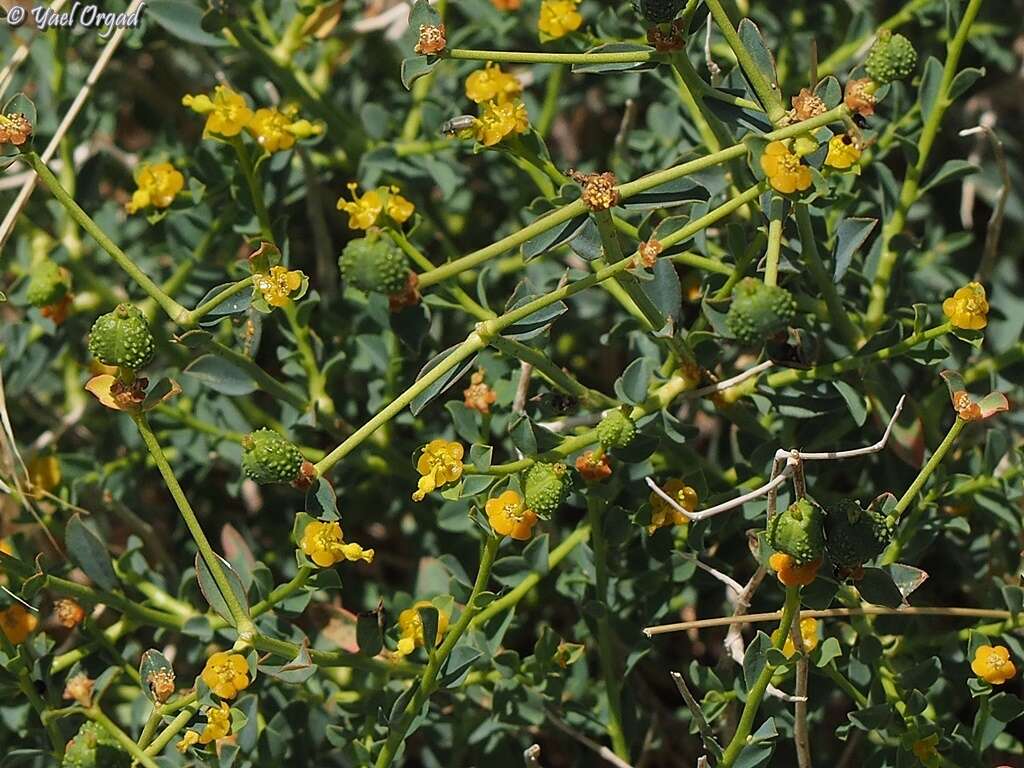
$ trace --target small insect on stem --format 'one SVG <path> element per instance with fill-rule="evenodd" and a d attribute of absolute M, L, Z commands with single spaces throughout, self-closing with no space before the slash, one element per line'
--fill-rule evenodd
<path fill-rule="evenodd" d="M 478 119 L 471 115 L 461 115 L 450 119 L 443 123 L 440 129 L 442 135 L 453 137 L 457 137 L 464 132 L 472 129 Z"/>

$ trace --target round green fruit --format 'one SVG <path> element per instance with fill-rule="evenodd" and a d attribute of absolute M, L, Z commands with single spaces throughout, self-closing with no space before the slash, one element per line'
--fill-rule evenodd
<path fill-rule="evenodd" d="M 864 65 L 867 73 L 873 81 L 881 85 L 908 78 L 913 74 L 917 61 L 917 53 L 912 43 L 905 36 L 884 29 L 879 34 L 868 54 Z"/>
<path fill-rule="evenodd" d="M 684 6 L 686 0 L 633 0 L 633 6 L 636 12 L 647 21 L 656 24 L 672 22 Z"/>
<path fill-rule="evenodd" d="M 806 498 L 802 498 L 768 521 L 767 536 L 768 542 L 774 550 L 790 555 L 797 565 L 806 565 L 820 558 L 824 552 L 825 542 L 823 523 L 823 510 L 818 505 Z"/>
<path fill-rule="evenodd" d="M 881 554 L 892 540 L 896 520 L 882 511 L 880 500 L 876 500 L 865 511 L 857 500 L 842 500 L 826 514 L 824 524 L 827 551 L 833 562 L 840 567 L 849 568 L 858 567 Z"/>
<path fill-rule="evenodd" d="M 264 428 L 253 432 L 243 438 L 242 468 L 245 475 L 259 484 L 287 484 L 297 481 L 304 458 L 297 447 L 274 430 Z"/>
<path fill-rule="evenodd" d="M 565 464 L 542 463 L 538 462 L 527 471 L 524 483 L 524 496 L 526 507 L 541 515 L 549 515 L 553 513 L 564 503 L 571 489 L 571 477 Z"/>
<path fill-rule="evenodd" d="M 89 335 L 88 348 L 90 353 L 103 364 L 135 370 L 143 367 L 152 360 L 155 349 L 155 341 L 147 321 L 141 310 L 131 304 L 119 304 L 115 310 L 100 317 L 95 322 Z"/>
<path fill-rule="evenodd" d="M 790 292 L 778 286 L 768 286 L 755 278 L 744 278 L 735 287 L 730 308 L 726 317 L 726 326 L 737 340 L 747 346 L 760 346 L 769 338 L 785 330 L 796 315 L 796 302 Z"/>
<path fill-rule="evenodd" d="M 67 271 L 51 260 L 47 259 L 32 266 L 26 294 L 26 298 L 30 305 L 39 308 L 55 304 L 61 301 L 68 292 L 70 285 L 70 277 Z"/>
<path fill-rule="evenodd" d="M 627 447 L 636 436 L 637 430 L 633 421 L 621 409 L 616 409 L 609 412 L 598 424 L 596 429 L 601 446 L 606 450 Z"/>
<path fill-rule="evenodd" d="M 401 292 L 406 286 L 409 268 L 405 254 L 389 239 L 381 236 L 378 232 L 369 232 L 366 237 L 350 241 L 346 246 L 339 260 L 339 267 L 344 281 L 365 292 L 374 292 L 390 295 Z"/>
<path fill-rule="evenodd" d="M 123 750 L 113 737 L 104 729 L 96 723 L 86 722 L 80 728 L 76 735 L 68 742 L 62 764 L 62 768 L 129 768 L 132 761 L 129 754 Z"/>

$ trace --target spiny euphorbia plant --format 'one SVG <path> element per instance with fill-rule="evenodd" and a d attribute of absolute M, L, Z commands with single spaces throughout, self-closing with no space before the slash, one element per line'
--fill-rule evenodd
<path fill-rule="evenodd" d="M 1020 384 L 1020 262 L 999 242 L 1004 219 L 1020 224 L 1002 189 L 976 248 L 949 219 L 943 196 L 961 179 L 974 197 L 976 168 L 941 130 L 985 73 L 967 59 L 1008 68 L 1000 15 L 979 21 L 983 0 L 912 0 L 885 21 L 837 2 L 752 3 L 715 0 L 478 0 L 395 3 L 213 2 L 210 8 L 152 0 L 146 28 L 84 43 L 67 27 L 16 40 L 0 88 L 15 76 L 25 89 L 0 112 L 0 146 L 23 189 L 4 220 L 0 342 L 0 692 L 6 765 L 59 766 L 594 766 L 990 766 L 1019 758 L 1021 630 L 1021 423 L 1009 405 Z M 76 45 L 98 62 L 87 81 L 68 51 Z M 1005 158 L 990 115 L 979 130 Z"/>

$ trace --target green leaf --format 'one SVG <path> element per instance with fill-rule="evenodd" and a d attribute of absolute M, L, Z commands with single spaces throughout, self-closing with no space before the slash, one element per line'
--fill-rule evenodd
<path fill-rule="evenodd" d="M 546 231 L 526 241 L 522 246 L 523 258 L 528 261 L 546 252 L 569 242 L 580 234 L 586 226 L 589 220 L 589 215 L 583 214 L 550 228 Z M 548 212 L 534 220 L 533 224 L 540 221 L 546 217 L 553 215 L 553 212 Z"/>
<path fill-rule="evenodd" d="M 926 122 L 942 97 L 941 90 L 943 71 L 943 64 L 932 55 L 926 62 L 919 89 L 919 101 L 921 106 L 922 118 Z"/>
<path fill-rule="evenodd" d="M 572 65 L 572 72 L 577 73 L 599 74 L 611 72 L 638 71 L 653 69 L 659 65 L 657 60 L 636 62 L 616 62 L 576 64 Z M 587 54 L 596 53 L 655 53 L 655 49 L 649 46 L 622 42 L 613 42 L 597 46 L 586 51 Z"/>
<path fill-rule="evenodd" d="M 824 668 L 833 660 L 842 657 L 842 650 L 839 641 L 834 637 L 827 637 L 819 647 L 816 665 L 819 668 Z"/>
<path fill-rule="evenodd" d="M 261 673 L 285 683 L 298 685 L 306 682 L 315 673 L 317 668 L 312 661 L 308 647 L 304 642 L 300 647 L 295 658 L 288 663 L 280 666 L 270 665 L 258 665 L 258 669 Z"/>
<path fill-rule="evenodd" d="M 620 201 L 620 207 L 632 211 L 641 211 L 675 207 L 694 201 L 707 201 L 710 197 L 709 190 L 686 176 L 657 186 Z"/>
<path fill-rule="evenodd" d="M 477 355 L 472 355 L 469 359 L 445 372 L 415 397 L 411 402 L 409 407 L 412 414 L 417 415 L 432 401 L 450 388 L 468 371 L 473 367 Z M 456 350 L 461 345 L 455 345 L 443 351 L 427 362 L 417 375 L 417 381 L 422 379 Z"/>
<path fill-rule="evenodd" d="M 843 99 L 843 90 L 839 80 L 835 77 L 830 75 L 820 81 L 816 87 L 814 92 L 824 103 L 828 109 L 836 108 Z"/>
<path fill-rule="evenodd" d="M 758 68 L 772 84 L 778 88 L 778 78 L 774 58 L 757 25 L 748 18 L 743 18 L 737 28 L 740 38 L 754 60 Z"/>
<path fill-rule="evenodd" d="M 439 613 L 437 608 L 432 605 L 422 606 L 417 609 L 421 621 L 425 648 L 431 649 L 436 646 L 439 621 Z"/>
<path fill-rule="evenodd" d="M 419 79 L 432 71 L 440 60 L 437 56 L 418 55 L 403 59 L 401 66 L 401 80 L 406 89 L 411 89 L 412 85 Z"/>
<path fill-rule="evenodd" d="M 648 295 L 664 317 L 670 318 L 674 323 L 678 323 L 682 312 L 682 291 L 679 276 L 671 259 L 664 258 L 656 262 L 653 271 L 653 279 L 645 282 L 641 286 L 643 291 Z"/>
<path fill-rule="evenodd" d="M 218 325 L 224 316 L 241 313 L 249 309 L 252 304 L 253 291 L 249 290 L 242 290 L 216 306 L 199 322 L 200 326 L 213 326 Z M 235 285 L 232 281 L 217 286 L 211 289 L 195 305 L 200 306 L 229 288 Z"/>
<path fill-rule="evenodd" d="M 852 417 L 856 425 L 859 427 L 863 426 L 866 421 L 867 413 L 866 401 L 862 394 L 852 386 L 840 380 L 833 380 L 831 383 L 843 398 Z"/>
<path fill-rule="evenodd" d="M 174 674 L 172 665 L 162 653 L 153 649 L 149 649 L 142 654 L 139 667 L 139 674 L 144 692 L 151 701 L 158 702 L 152 689 L 151 680 L 153 675 L 162 672 L 172 675 Z"/>
<path fill-rule="evenodd" d="M 225 620 L 232 621 L 233 618 L 223 595 L 209 568 L 203 559 L 201 554 L 196 554 L 195 567 L 198 583 L 201 591 L 212 609 Z M 247 598 L 240 578 L 228 561 L 221 557 L 217 556 L 233 594 L 245 615 L 249 614 Z"/>
<path fill-rule="evenodd" d="M 563 301 L 557 301 L 537 310 L 507 327 L 501 334 L 505 337 L 521 341 L 530 339 L 544 334 L 552 322 L 568 310 L 568 306 Z M 506 306 L 506 313 L 524 306 L 541 297 L 537 295 L 527 295 L 519 298 L 510 306 Z"/>
<path fill-rule="evenodd" d="M 228 45 L 228 41 L 222 37 L 212 34 L 203 28 L 203 9 L 197 4 L 183 0 L 149 0 L 145 6 L 146 15 L 153 17 L 156 22 L 173 35 L 187 42 L 208 47 L 219 47 Z"/>
<path fill-rule="evenodd" d="M 854 255 L 861 247 L 870 235 L 877 224 L 877 219 L 865 218 L 851 218 L 841 221 L 837 228 L 834 254 L 835 262 L 834 281 L 838 283 L 845 275 L 852 261 Z"/>
<path fill-rule="evenodd" d="M 969 67 L 957 73 L 950 86 L 948 97 L 951 102 L 955 102 L 957 100 L 973 86 L 975 82 L 986 74 L 985 68 L 977 68 Z"/>
<path fill-rule="evenodd" d="M 182 372 L 193 377 L 213 390 L 222 394 L 233 396 L 239 396 L 254 393 L 258 388 L 256 383 L 249 373 L 230 362 L 212 354 L 207 354 L 201 356 L 188 365 Z"/>
<path fill-rule="evenodd" d="M 319 477 L 314 485 L 305 494 L 305 510 L 311 517 L 323 520 L 333 521 L 341 519 L 337 504 L 337 495 L 331 483 L 325 477 Z"/>
<path fill-rule="evenodd" d="M 903 595 L 889 574 L 880 568 L 872 567 L 865 567 L 863 579 L 858 583 L 858 589 L 863 599 L 870 603 L 892 608 L 896 608 L 903 604 Z"/>
<path fill-rule="evenodd" d="M 746 690 L 750 691 L 753 687 L 755 682 L 767 665 L 768 661 L 767 656 L 768 650 L 772 648 L 772 642 L 768 635 L 759 630 L 756 636 L 746 649 L 743 660 L 743 673 Z"/>
<path fill-rule="evenodd" d="M 647 397 L 648 388 L 654 369 L 654 364 L 649 358 L 641 357 L 633 361 L 625 370 L 622 375 L 614 384 L 614 389 L 617 396 L 626 403 L 634 405 L 642 403 Z"/>
<path fill-rule="evenodd" d="M 923 193 L 941 185 L 978 173 L 981 169 L 977 166 L 965 160 L 959 159 L 954 159 L 944 163 L 939 169 L 922 187 L 921 192 Z"/>
<path fill-rule="evenodd" d="M 75 514 L 67 524 L 65 532 L 65 543 L 71 560 L 94 582 L 104 590 L 113 590 L 119 585 L 108 550 L 100 537 L 83 522 L 80 514 Z"/>

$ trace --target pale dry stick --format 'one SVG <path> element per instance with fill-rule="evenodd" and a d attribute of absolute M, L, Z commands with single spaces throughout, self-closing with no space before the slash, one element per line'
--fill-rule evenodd
<path fill-rule="evenodd" d="M 1007 205 L 1012 185 L 1003 143 L 990 124 L 983 123 L 977 127 L 961 131 L 959 135 L 963 137 L 979 134 L 986 136 L 991 144 L 1001 176 L 1001 184 L 993 210 L 987 225 L 986 238 L 983 254 L 976 276 L 977 280 L 984 282 L 990 277 L 998 257 L 998 249 Z"/>
<path fill-rule="evenodd" d="M 1012 614 L 1006 610 L 957 607 L 905 607 L 893 609 L 879 606 L 866 606 L 859 608 L 842 608 L 801 611 L 798 618 L 844 618 L 854 616 L 904 615 L 915 616 L 943 616 L 965 618 L 981 618 L 1003 620 L 1012 619 Z M 737 616 L 727 616 L 646 627 L 642 630 L 648 638 L 657 635 L 746 623 L 765 623 L 778 621 L 782 615 L 781 611 Z"/>
<path fill-rule="evenodd" d="M 795 649 L 802 655 L 796 666 L 796 677 L 794 713 L 794 744 L 798 760 L 798 768 L 812 768 L 807 716 L 807 702 L 809 671 L 809 662 L 799 621 L 795 621 L 791 629 Z"/>
<path fill-rule="evenodd" d="M 681 696 L 686 704 L 701 735 L 706 750 L 714 756 L 716 760 L 721 758 L 721 748 L 715 739 L 713 731 L 697 701 L 688 687 L 682 674 L 675 671 L 669 672 Z"/>
<path fill-rule="evenodd" d="M 114 31 L 101 53 L 85 81 L 40 157 L 44 164 L 49 162 L 59 147 L 60 143 L 90 96 L 95 86 L 129 29 L 124 26 Z M 14 224 L 35 188 L 39 177 L 35 174 L 31 174 L 24 184 L 10 209 L 0 225 L 0 249 L 2 249 L 13 230 Z M 125 12 L 131 14 L 142 4 L 144 0 L 133 0 Z"/>
<path fill-rule="evenodd" d="M 683 393 L 680 397 L 683 399 L 693 399 L 720 392 L 727 390 L 745 381 L 750 378 L 757 376 L 766 371 L 774 366 L 774 362 L 770 360 L 766 360 L 728 379 L 707 386 Z"/>
<path fill-rule="evenodd" d="M 609 748 L 594 741 L 565 722 L 550 710 L 546 710 L 549 720 L 558 728 L 591 750 L 595 752 L 607 762 L 617 768 L 633 768 L 633 766 L 620 758 Z"/>
<path fill-rule="evenodd" d="M 682 556 L 686 559 L 693 561 L 698 568 L 705 571 L 724 584 L 738 596 L 743 593 L 744 587 L 732 578 L 700 560 L 695 554 L 683 551 Z"/>
<path fill-rule="evenodd" d="M 767 572 L 764 566 L 759 566 L 750 578 L 740 594 L 736 597 L 733 617 L 739 617 L 745 615 L 750 606 L 753 596 L 765 577 Z M 742 623 L 733 623 L 729 628 L 723 643 L 731 656 L 738 664 L 742 665 L 745 647 L 742 635 Z"/>
<path fill-rule="evenodd" d="M 3 95 L 13 78 L 15 72 L 20 65 L 27 59 L 32 43 L 39 32 L 38 27 L 32 31 L 31 35 L 26 41 L 22 42 L 11 56 L 6 66 L 0 72 L 0 99 L 2 99 Z M 49 9 L 49 13 L 58 13 L 67 0 L 54 0 Z"/>
<path fill-rule="evenodd" d="M 704 45 L 705 61 L 708 71 L 710 84 L 714 87 L 716 79 L 721 73 L 721 69 L 713 59 L 711 47 L 712 33 L 712 16 L 709 14 L 706 20 L 706 29 Z"/>
<path fill-rule="evenodd" d="M 76 406 L 63 417 L 58 425 L 52 429 L 45 431 L 38 436 L 31 446 L 32 451 L 38 453 L 59 440 L 65 433 L 79 422 L 86 410 L 86 405 L 83 403 Z"/>
<path fill-rule="evenodd" d="M 710 508 L 696 512 L 688 511 L 661 489 L 650 476 L 645 479 L 645 483 L 661 498 L 691 521 L 699 521 L 737 508 L 750 501 L 772 494 L 791 476 L 798 470 L 802 461 L 813 460 L 838 460 L 876 453 L 884 449 L 896 421 L 901 413 L 906 399 L 905 394 L 898 403 L 882 437 L 879 441 L 871 445 L 843 451 L 817 452 L 805 452 L 794 449 L 790 450 L 780 449 L 776 452 L 771 478 L 766 484 L 750 492 Z M 776 471 L 779 465 L 784 459 L 785 465 L 780 471 Z"/>
<path fill-rule="evenodd" d="M 526 768 L 542 768 L 539 758 L 541 751 L 539 744 L 533 744 L 524 751 L 523 755 Z"/>

